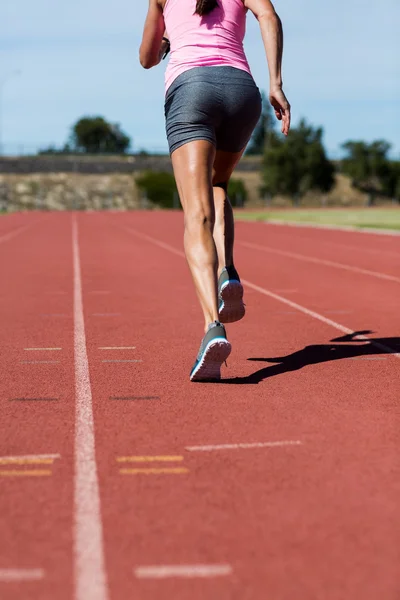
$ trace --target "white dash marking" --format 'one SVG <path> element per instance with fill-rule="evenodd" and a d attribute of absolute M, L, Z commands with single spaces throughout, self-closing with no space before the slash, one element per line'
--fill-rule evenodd
<path fill-rule="evenodd" d="M 99 347 L 100 350 L 133 350 L 137 348 L 133 346 L 131 347 Z"/>
<path fill-rule="evenodd" d="M 20 364 L 58 364 L 61 362 L 59 361 L 53 361 L 49 360 L 47 361 L 45 360 L 41 361 L 37 360 L 39 361 L 20 361 Z"/>
<path fill-rule="evenodd" d="M 35 581 L 43 579 L 45 575 L 45 571 L 42 569 L 33 569 L 11 568 L 0 568 L 0 582 L 6 583 L 29 581 Z"/>
<path fill-rule="evenodd" d="M 350 360 L 387 360 L 387 357 L 385 356 L 358 356 L 354 357 L 350 357 Z"/>
<path fill-rule="evenodd" d="M 106 295 L 111 294 L 111 291 L 93 290 L 95 291 L 90 291 L 86 293 L 92 294 L 99 295 Z"/>
<path fill-rule="evenodd" d="M 61 351 L 62 349 L 63 348 L 55 347 L 45 347 L 43 348 L 24 348 L 25 351 Z"/>
<path fill-rule="evenodd" d="M 198 577 L 203 578 L 209 578 L 221 576 L 227 576 L 232 574 L 232 569 L 231 565 L 227 564 L 205 565 L 201 564 L 196 564 L 192 565 L 171 565 L 149 566 L 144 566 L 134 569 L 135 577 L 142 579 L 161 579 L 174 577 L 183 578 L 194 578 Z"/>
<path fill-rule="evenodd" d="M 302 442 L 298 440 L 290 440 L 288 441 L 276 441 L 257 443 L 249 443 L 227 444 L 214 445 L 192 446 L 186 447 L 186 451 L 210 451 L 225 450 L 248 449 L 265 448 L 274 447 L 293 446 L 297 446 L 302 445 Z"/>
<path fill-rule="evenodd" d="M 77 223 L 74 215 L 72 226 L 73 265 L 74 269 L 74 339 L 76 407 L 75 418 L 75 464 L 74 499 L 74 600 L 108 600 L 109 596 L 105 568 L 100 500 L 95 448 L 95 439 L 92 400 L 83 309 L 81 271 Z"/>
<path fill-rule="evenodd" d="M 2 456 L 0 456 L 0 460 L 3 461 L 8 461 L 29 460 L 41 459 L 45 460 L 47 459 L 51 460 L 55 460 L 61 458 L 61 454 L 38 454 L 36 455 L 32 454 L 28 455 Z"/>

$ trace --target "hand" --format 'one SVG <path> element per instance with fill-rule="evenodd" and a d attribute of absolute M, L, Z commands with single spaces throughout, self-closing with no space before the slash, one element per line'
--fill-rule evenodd
<path fill-rule="evenodd" d="M 277 87 L 275 88 L 271 88 L 269 98 L 271 104 L 274 109 L 276 116 L 278 120 L 282 121 L 282 126 L 281 130 L 283 134 L 287 136 L 289 132 L 291 119 L 291 108 L 289 103 L 281 87 Z"/>

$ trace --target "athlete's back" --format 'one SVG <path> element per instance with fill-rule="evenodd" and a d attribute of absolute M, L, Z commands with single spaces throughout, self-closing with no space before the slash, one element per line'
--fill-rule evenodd
<path fill-rule="evenodd" d="M 246 15 L 247 11 L 242 0 L 218 0 L 218 6 L 208 14 L 202 16 L 195 14 L 196 6 L 196 0 L 167 0 L 163 10 L 166 29 L 171 43 L 171 54 L 169 63 L 166 73 L 166 90 L 170 87 L 171 83 L 181 74 L 192 68 L 206 66 L 231 66 L 251 73 L 243 48 L 243 41 L 246 29 Z"/>

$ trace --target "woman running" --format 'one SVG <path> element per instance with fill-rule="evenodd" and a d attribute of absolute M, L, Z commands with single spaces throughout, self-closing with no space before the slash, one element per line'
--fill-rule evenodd
<path fill-rule="evenodd" d="M 269 68 L 270 100 L 278 120 L 282 120 L 282 133 L 288 135 L 290 124 L 290 106 L 283 92 L 281 70 L 283 46 L 283 35 L 281 22 L 270 0 L 150 0 L 140 51 L 140 62 L 146 70 L 156 65 L 171 51 L 166 76 L 165 118 L 167 135 L 174 173 L 184 214 L 184 243 L 185 253 L 204 315 L 205 331 L 198 355 L 190 375 L 192 381 L 220 380 L 221 367 L 231 352 L 224 325 L 241 319 L 244 315 L 243 290 L 233 259 L 234 229 L 233 211 L 227 195 L 228 184 L 233 171 L 243 153 L 261 114 L 261 95 L 252 77 L 243 47 L 247 10 L 251 11 L 259 22 Z"/>

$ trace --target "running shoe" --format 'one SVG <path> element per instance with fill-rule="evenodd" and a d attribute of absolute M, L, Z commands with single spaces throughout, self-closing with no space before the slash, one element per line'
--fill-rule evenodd
<path fill-rule="evenodd" d="M 201 343 L 199 352 L 197 358 L 190 374 L 190 380 L 195 382 L 206 381 L 218 381 L 221 377 L 221 367 L 231 353 L 231 346 L 226 337 L 225 327 L 220 322 L 216 321 L 209 325 L 208 329 Z"/>
<path fill-rule="evenodd" d="M 245 306 L 243 302 L 243 287 L 238 274 L 234 266 L 230 266 L 224 268 L 220 275 L 218 283 L 219 305 L 219 318 L 222 323 L 230 323 L 235 322 L 243 318 L 245 314 Z"/>

